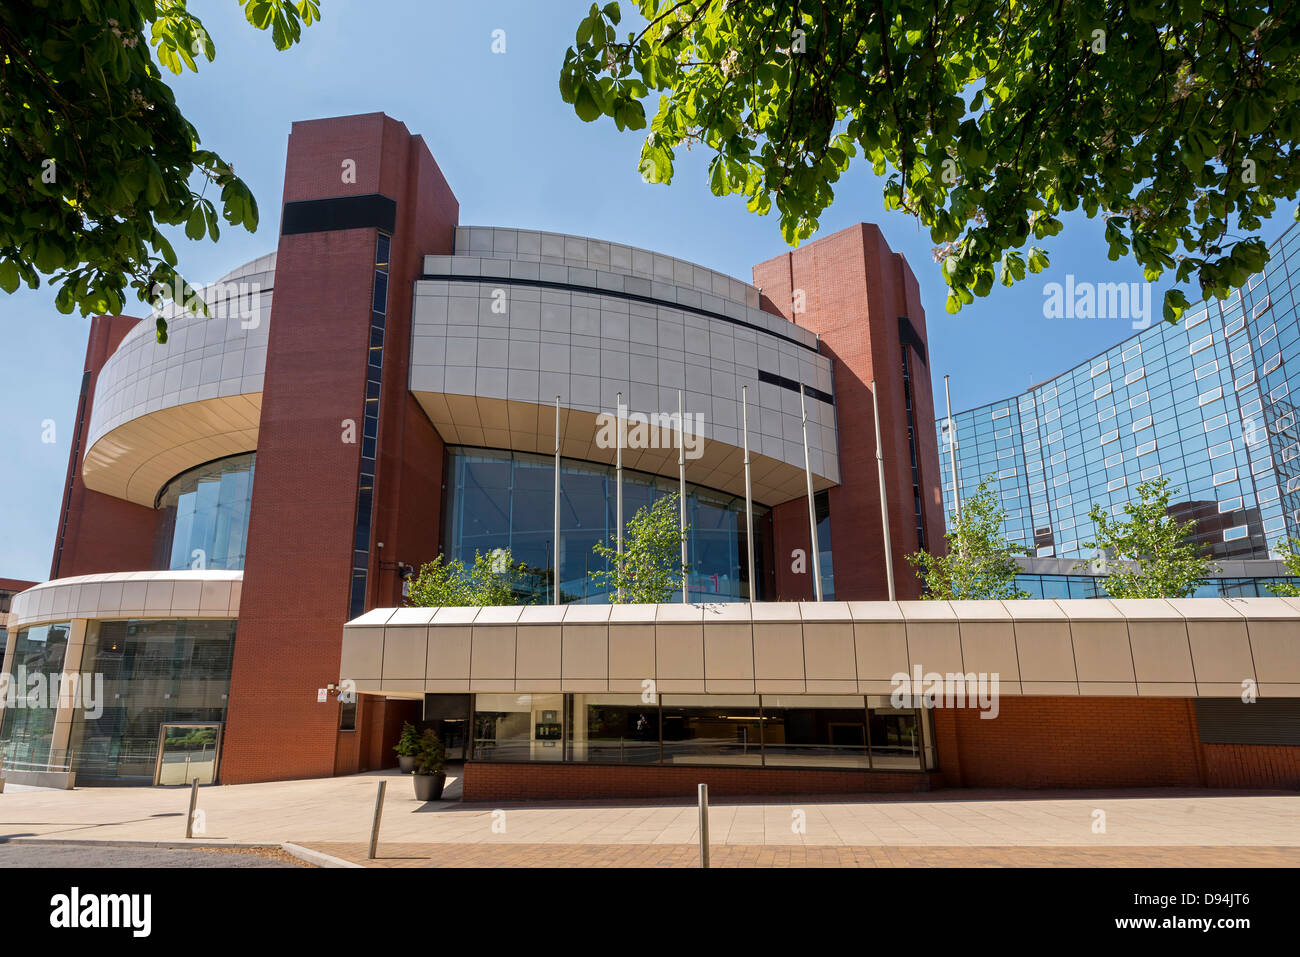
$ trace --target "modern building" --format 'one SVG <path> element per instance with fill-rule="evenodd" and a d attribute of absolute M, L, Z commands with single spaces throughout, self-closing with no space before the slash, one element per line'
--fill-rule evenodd
<path fill-rule="evenodd" d="M 1292 290 L 1292 274 L 1300 275 L 1300 229 L 1292 225 L 1272 246 L 1268 267 L 1227 299 L 1194 306 L 1177 325 L 1160 322 L 1017 396 L 955 414 L 957 493 L 967 496 L 988 478 L 1006 512 L 1005 535 L 1027 551 L 1019 584 L 1036 597 L 1095 597 L 1105 592 L 1086 566 L 1094 526 L 1088 515 L 1095 502 L 1119 515 L 1141 481 L 1164 477 L 1177 492 L 1170 514 L 1196 522 L 1195 538 L 1219 567 L 1198 596 L 1270 596 L 1269 582 L 1288 579 L 1276 546 L 1286 538 L 1300 538 L 1300 428 L 1295 411 L 1300 394 L 1300 298 Z M 936 420 L 946 515 L 956 507 L 948 419 Z"/>
<path fill-rule="evenodd" d="M 82 779 L 161 784 L 194 777 L 227 783 L 332 775 L 388 766 L 402 721 L 420 721 L 439 730 L 472 798 L 689 793 L 701 779 L 723 792 L 814 793 L 978 785 L 1296 785 L 1300 770 L 1284 707 L 1300 695 L 1295 647 L 1300 605 L 1276 597 L 1204 603 L 924 602 L 905 555 L 943 546 L 944 518 L 926 325 L 915 277 L 874 226 L 857 225 L 755 266 L 751 282 L 619 242 L 513 228 L 461 226 L 459 204 L 422 139 L 382 113 L 295 123 L 289 138 L 278 248 L 203 290 L 210 317 L 168 314 L 169 342 L 157 344 L 152 320 L 105 316 L 93 321 L 51 580 L 14 596 L 3 670 L 104 681 L 98 704 L 13 702 L 0 717 L 0 743 L 8 759 L 72 769 Z M 592 582 L 596 543 L 615 537 L 620 489 L 625 522 L 662 492 L 678 490 L 686 466 L 688 593 L 661 605 L 619 605 Z M 464 558 L 506 547 L 528 570 L 521 607 L 402 608 L 407 573 L 439 555 Z M 897 674 L 971 676 L 973 700 L 899 696 Z M 1260 687 L 1261 707 L 1236 706 L 1243 680 Z M 609 442 L 609 416 L 629 421 L 626 440 Z M 745 520 L 747 456 L 755 523 Z"/>

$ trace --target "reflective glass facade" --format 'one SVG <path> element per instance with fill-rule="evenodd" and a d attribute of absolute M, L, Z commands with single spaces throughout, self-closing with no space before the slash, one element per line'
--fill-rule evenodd
<path fill-rule="evenodd" d="M 529 584 L 538 603 L 551 601 L 554 525 L 554 458 L 546 456 L 496 450 L 449 448 L 444 554 L 471 564 L 475 553 L 510 547 L 515 563 L 524 562 L 532 572 Z M 589 572 L 605 565 L 592 549 L 597 542 L 613 542 L 616 523 L 616 480 L 614 467 L 565 459 L 561 467 L 561 538 L 559 550 L 559 573 L 562 602 L 607 602 L 608 593 L 590 581 Z M 687 483 L 688 556 L 690 599 L 697 601 L 748 600 L 744 499 Z M 625 470 L 623 482 L 624 525 L 642 508 L 678 489 L 677 481 Z M 765 581 L 768 510 L 755 504 L 756 573 L 760 583 Z"/>
<path fill-rule="evenodd" d="M 78 709 L 72 724 L 71 743 L 78 780 L 103 780 L 137 784 L 153 783 L 160 725 L 171 722 L 224 722 L 237 622 L 233 620 L 186 619 L 90 621 L 82 661 L 82 672 L 103 675 L 103 712 L 96 717 Z"/>
<path fill-rule="evenodd" d="M 10 672 L 12 684 L 13 706 L 7 700 L 0 729 L 0 752 L 7 763 L 30 764 L 60 763 L 63 756 L 50 753 L 58 701 L 59 677 L 64 667 L 71 625 L 65 622 L 22 628 L 13 640 L 16 644 Z"/>
<path fill-rule="evenodd" d="M 1079 575 L 1022 574 L 1016 577 L 1016 585 L 1028 593 L 1030 598 L 1060 599 L 1069 598 L 1108 598 L 1102 577 Z M 1211 578 L 1200 585 L 1189 597 L 1204 598 L 1276 597 L 1269 586 L 1278 581 L 1300 586 L 1300 578 L 1240 578 Z"/>
<path fill-rule="evenodd" d="M 217 460 L 182 473 L 166 485 L 160 494 L 158 505 L 160 512 L 155 541 L 155 568 L 160 570 L 203 569 L 243 570 L 244 565 L 255 462 L 255 452 Z"/>
<path fill-rule="evenodd" d="M 1140 481 L 1163 476 L 1177 492 L 1171 511 L 1182 519 L 1197 519 L 1197 536 L 1218 559 L 1264 559 L 1280 538 L 1300 534 L 1300 432 L 1295 404 L 1300 397 L 1300 328 L 1291 275 L 1300 276 L 1300 230 L 1292 226 L 1271 248 L 1272 262 L 1226 300 L 1199 304 L 1188 310 L 1177 326 L 1159 322 L 1084 363 L 1018 396 L 954 415 L 960 492 L 969 495 L 990 476 L 1007 512 L 1005 534 L 1038 556 L 1083 557 L 1095 526 L 1087 516 L 1094 501 L 1114 510 L 1131 500 Z M 954 504 L 946 418 L 937 422 L 945 508 L 950 514 Z"/>
<path fill-rule="evenodd" d="M 888 697 L 848 695 L 665 695 L 656 703 L 647 703 L 637 694 L 535 694 L 503 693 L 475 695 L 473 760 L 499 762 L 567 762 L 609 764 L 705 765 L 916 770 L 935 767 L 929 727 L 922 710 L 892 708 Z"/>

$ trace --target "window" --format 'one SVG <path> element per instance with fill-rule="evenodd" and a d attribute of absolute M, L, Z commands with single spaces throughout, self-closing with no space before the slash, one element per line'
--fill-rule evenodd
<path fill-rule="evenodd" d="M 1157 444 L 1156 440 L 1153 440 L 1139 445 L 1136 451 L 1136 455 L 1140 457 L 1156 450 Z"/>
<path fill-rule="evenodd" d="M 1144 366 L 1139 368 L 1128 373 L 1124 379 L 1124 383 L 1127 385 L 1137 381 L 1143 378 L 1145 374 Z"/>
<path fill-rule="evenodd" d="M 1234 380 L 1234 391 L 1238 392 L 1254 384 L 1256 380 L 1256 372 L 1252 369 L 1242 376 Z"/>
<path fill-rule="evenodd" d="M 1216 487 L 1229 482 L 1234 481 L 1238 478 L 1238 470 L 1234 468 L 1221 472 L 1215 473 L 1212 478 L 1212 484 Z"/>
<path fill-rule="evenodd" d="M 1141 405 L 1146 404 L 1149 400 L 1149 393 L 1145 391 L 1142 394 L 1131 397 L 1129 404 L 1131 409 L 1135 408 Z"/>
<path fill-rule="evenodd" d="M 1127 486 L 1127 477 L 1122 476 L 1112 480 L 1107 485 L 1107 491 L 1110 492 Z"/>
<path fill-rule="evenodd" d="M 1199 380 L 1218 371 L 1218 362 L 1217 359 L 1197 368 L 1194 373 L 1195 380 Z"/>
<path fill-rule="evenodd" d="M 1103 446 L 1119 438 L 1119 430 L 1113 430 L 1102 435 L 1100 439 L 1100 444 Z"/>
<path fill-rule="evenodd" d="M 992 413 L 992 419 L 996 420 L 1010 415 L 1010 408 L 996 409 Z"/>
<path fill-rule="evenodd" d="M 1189 354 L 1194 355 L 1203 350 L 1211 346 L 1213 342 L 1213 335 L 1206 335 L 1190 343 Z M 1190 322 L 1188 328 L 1192 328 Z"/>
<path fill-rule="evenodd" d="M 1221 387 L 1217 387 L 1213 389 L 1200 394 L 1198 398 L 1198 405 L 1203 406 L 1217 400 L 1222 399 L 1223 391 Z"/>
<path fill-rule="evenodd" d="M 1248 533 L 1248 529 L 1246 525 L 1243 525 L 1223 530 L 1223 539 L 1225 542 L 1239 540 L 1247 537 Z"/>
<path fill-rule="evenodd" d="M 1211 459 L 1230 454 L 1234 451 L 1232 440 L 1213 445 L 1209 450 L 1208 455 Z"/>
<path fill-rule="evenodd" d="M 1124 459 L 1122 452 L 1118 452 L 1105 459 L 1104 464 L 1106 468 L 1113 468 L 1123 463 Z"/>
<path fill-rule="evenodd" d="M 1116 413 L 1116 409 L 1113 405 L 1099 411 L 1097 415 L 1098 421 L 1099 423 L 1115 417 Z"/>
<path fill-rule="evenodd" d="M 1232 499 L 1226 500 L 1218 503 L 1218 512 L 1222 514 L 1238 510 L 1242 508 L 1243 504 L 1243 498 L 1239 496 Z"/>
<path fill-rule="evenodd" d="M 1241 316 L 1229 323 L 1225 328 L 1225 339 L 1229 338 L 1244 328 L 1245 324 L 1245 317 Z"/>
<path fill-rule="evenodd" d="M 1257 302 L 1253 307 L 1251 315 L 1252 320 L 1257 318 L 1270 308 L 1271 302 L 1270 297 L 1267 293 L 1263 299 Z"/>
<path fill-rule="evenodd" d="M 1282 362 L 1280 351 L 1268 359 L 1264 364 L 1261 373 L 1266 375 L 1277 369 Z"/>
<path fill-rule="evenodd" d="M 339 731 L 356 731 L 357 705 L 354 694 L 351 701 L 341 702 L 340 707 L 340 720 Z"/>
<path fill-rule="evenodd" d="M 1161 466 L 1157 464 L 1143 470 L 1140 474 L 1140 479 L 1144 481 L 1156 478 L 1161 475 Z"/>
<path fill-rule="evenodd" d="M 1261 348 L 1273 340 L 1276 336 L 1276 323 L 1274 322 L 1261 331 L 1257 339 L 1258 344 Z"/>
<path fill-rule="evenodd" d="M 1250 344 L 1247 342 L 1233 351 L 1230 355 L 1230 362 L 1235 365 L 1248 358 L 1252 355 Z"/>
<path fill-rule="evenodd" d="M 1093 392 L 1093 399 L 1095 400 L 1110 394 L 1112 391 L 1112 384 L 1108 382 L 1097 389 Z"/>
<path fill-rule="evenodd" d="M 1137 356 L 1141 353 L 1142 349 L 1141 343 L 1137 343 L 1123 352 L 1121 356 L 1122 361 L 1128 362 L 1127 361 Z"/>
<path fill-rule="evenodd" d="M 1276 402 L 1289 395 L 1289 383 L 1284 381 L 1269 392 L 1269 397 L 1271 401 Z"/>
<path fill-rule="evenodd" d="M 1093 366 L 1090 371 L 1090 377 L 1094 378 L 1103 373 L 1109 370 L 1109 364 L 1108 360 L 1103 360 L 1100 364 Z"/>
<path fill-rule="evenodd" d="M 1195 327 L 1206 321 L 1209 317 L 1208 307 L 1201 307 L 1198 311 L 1191 315 L 1185 320 L 1186 328 L 1190 329 Z"/>
<path fill-rule="evenodd" d="M 1204 432 L 1208 433 L 1219 428 L 1225 427 L 1228 423 L 1228 417 L 1226 413 L 1223 413 L 1206 420 L 1203 425 Z"/>

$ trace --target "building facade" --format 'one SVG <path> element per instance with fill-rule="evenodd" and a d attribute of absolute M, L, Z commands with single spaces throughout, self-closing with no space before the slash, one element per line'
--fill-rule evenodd
<path fill-rule="evenodd" d="M 1205 603 L 923 602 L 906 554 L 943 548 L 944 516 L 926 326 L 916 279 L 875 227 L 861 223 L 754 266 L 750 283 L 658 252 L 580 236 L 460 224 L 459 203 L 422 139 L 382 113 L 294 123 L 288 145 L 278 248 L 203 289 L 209 317 L 168 313 L 169 342 L 157 344 L 152 320 L 102 316 L 92 323 L 51 579 L 13 597 L 3 670 L 96 693 L 1 701 L 0 743 L 7 759 L 122 783 L 245 782 L 333 775 L 389 766 L 402 721 L 437 728 L 474 799 L 687 793 L 702 779 L 724 793 L 813 793 L 965 786 L 1297 785 L 1300 768 L 1286 703 L 1300 697 L 1300 604 L 1269 597 Z M 595 549 L 646 504 L 683 486 L 688 522 L 685 593 L 657 606 L 616 604 L 590 576 L 602 563 Z M 403 608 L 408 573 L 440 555 L 466 560 L 506 547 L 525 570 L 517 607 Z M 1263 708 L 1231 708 L 1244 680 L 1262 689 Z M 959 694 L 924 697 L 930 674 L 957 680 Z M 747 471 L 755 520 L 746 520 Z"/>
<path fill-rule="evenodd" d="M 954 414 L 958 493 L 971 495 L 983 480 L 990 480 L 1006 513 L 1006 538 L 1028 551 L 1020 584 L 1037 597 L 1091 597 L 1103 593 L 1081 562 L 1095 556 L 1086 546 L 1095 528 L 1088 515 L 1095 502 L 1119 515 L 1141 481 L 1164 477 L 1176 491 L 1170 514 L 1196 522 L 1194 537 L 1220 568 L 1198 594 L 1226 596 L 1269 595 L 1268 583 L 1288 576 L 1279 558 L 1279 544 L 1300 534 L 1300 430 L 1291 383 L 1300 381 L 1300 301 L 1292 290 L 1292 271 L 1300 273 L 1300 230 L 1292 226 L 1272 245 L 1269 266 L 1226 299 L 1195 305 L 1177 325 L 1160 322 L 1018 396 Z M 936 420 L 946 514 L 956 506 L 948 419 Z"/>
<path fill-rule="evenodd" d="M 107 724 L 83 729 L 74 710 L 0 719 L 0 738 L 11 755 L 71 765 L 85 778 L 145 781 L 186 750 L 158 757 L 174 724 L 176 739 L 219 737 L 222 782 L 327 775 L 386 765 L 400 721 L 421 715 L 421 704 L 385 694 L 338 701 L 343 622 L 402 601 L 405 575 L 441 554 L 465 559 L 503 547 L 527 567 L 528 600 L 609 603 L 592 579 L 595 543 L 614 539 L 620 483 L 625 518 L 679 484 L 679 445 L 685 446 L 690 601 L 811 600 L 818 563 L 825 598 L 885 599 L 888 591 L 881 545 L 835 567 L 832 537 L 881 542 L 881 495 L 873 454 L 841 451 L 836 415 L 849 415 L 862 436 L 876 379 L 882 422 L 932 420 L 924 320 L 914 277 L 873 226 L 861 225 L 756 267 L 752 284 L 661 253 L 585 237 L 459 224 L 459 203 L 422 140 L 382 113 L 296 123 L 289 138 L 278 248 L 200 290 L 210 316 L 187 316 L 168 306 L 169 342 L 156 343 L 153 321 L 101 316 L 92 325 L 50 581 L 17 597 L 5 668 L 25 663 L 48 674 L 95 673 L 105 648 L 126 653 Z M 893 565 L 942 531 L 936 452 L 927 429 L 884 434 Z M 601 441 L 601 418 L 621 414 L 629 428 L 623 443 Z M 553 489 L 557 450 L 561 474 L 560 536 L 554 541 Z M 754 518 L 752 534 L 745 513 L 746 436 Z M 809 483 L 821 562 L 812 561 Z M 900 596 L 919 596 L 912 576 L 899 575 Z M 167 683 L 202 677 L 190 696 Z"/>

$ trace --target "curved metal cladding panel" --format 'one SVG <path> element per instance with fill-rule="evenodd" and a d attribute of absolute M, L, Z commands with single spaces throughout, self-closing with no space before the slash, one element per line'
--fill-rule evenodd
<path fill-rule="evenodd" d="M 202 617 L 238 618 L 243 572 L 218 570 L 182 570 L 99 574 L 57 579 L 37 585 L 13 597 L 10 618 L 10 630 L 44 622 L 83 619 Z"/>
<path fill-rule="evenodd" d="M 1244 599 L 796 602 L 375 609 L 344 625 L 340 678 L 354 681 L 359 692 L 390 694 L 538 691 L 637 693 L 648 677 L 663 694 L 759 693 L 788 695 L 930 693 L 956 696 L 973 706 L 977 697 L 1000 695 L 1241 698 L 1244 687 L 1253 687 L 1261 698 L 1295 698 L 1300 692 L 1300 666 L 1292 650 L 1300 618 L 1300 599 L 1248 598 Z"/>
<path fill-rule="evenodd" d="M 1272 262 L 1226 299 L 1194 305 L 1176 326 L 1158 321 L 1085 362 L 1018 395 L 954 415 L 961 493 L 970 496 L 983 478 L 991 477 L 1008 514 L 1006 534 L 1041 557 L 1084 557 L 1094 527 L 1087 514 L 1095 501 L 1114 510 L 1134 498 L 1139 482 L 1163 476 L 1179 491 L 1170 510 L 1180 519 L 1198 521 L 1197 537 L 1216 559 L 1267 559 L 1279 539 L 1300 533 L 1300 324 L 1290 274 L 1300 267 L 1300 229 L 1292 227 L 1271 246 Z M 952 476 L 945 417 L 936 422 L 946 510 L 953 508 Z M 1097 286 L 1094 309 L 1133 299 L 1133 285 L 1111 283 L 1112 288 Z M 1051 321 L 1091 321 L 1118 337 L 1129 321 L 1056 319 Z M 1075 302 L 1093 290 L 1071 281 L 1062 290 L 1066 302 Z"/>
<path fill-rule="evenodd" d="M 178 473 L 207 461 L 256 449 L 276 255 L 271 254 L 252 261 L 200 290 L 211 315 L 204 317 L 181 315 L 173 304 L 162 312 L 170 327 L 167 344 L 156 343 L 153 318 L 143 320 L 130 331 L 99 373 L 81 473 L 88 488 L 151 507 L 160 488 Z"/>
<path fill-rule="evenodd" d="M 460 227 L 457 234 L 457 256 L 426 256 L 423 279 L 416 284 L 410 388 L 447 443 L 553 453 L 555 396 L 562 406 L 562 452 L 567 457 L 613 463 L 616 450 L 601 438 L 599 415 L 613 415 L 618 392 L 630 415 L 675 416 L 682 389 L 687 420 L 687 481 L 743 495 L 741 388 L 746 385 L 754 500 L 771 506 L 806 494 L 799 385 L 806 386 L 810 467 L 818 489 L 839 483 L 831 360 L 818 353 L 816 335 L 758 308 L 757 288 L 671 257 L 582 237 L 494 228 Z M 625 467 L 671 476 L 677 475 L 676 438 L 649 428 L 640 438 L 633 428 L 623 455 Z M 692 432 L 703 439 L 694 455 Z"/>

